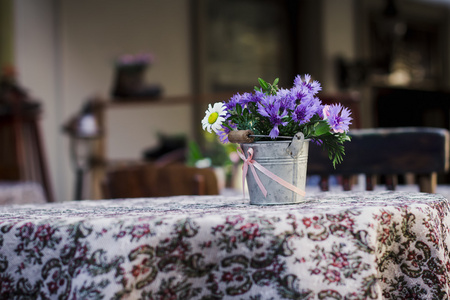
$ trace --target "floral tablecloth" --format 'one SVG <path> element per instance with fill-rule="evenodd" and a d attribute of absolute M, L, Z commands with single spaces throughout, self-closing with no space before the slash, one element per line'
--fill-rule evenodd
<path fill-rule="evenodd" d="M 164 198 L 88 201 L 34 205 L 0 206 L 0 299 L 275 299 L 448 299 L 450 262 L 450 224 L 449 203 L 443 196 L 419 193 L 386 192 L 364 192 L 320 193 L 307 196 L 305 204 L 279 206 L 251 206 L 241 197 L 205 196 L 184 196 Z"/>

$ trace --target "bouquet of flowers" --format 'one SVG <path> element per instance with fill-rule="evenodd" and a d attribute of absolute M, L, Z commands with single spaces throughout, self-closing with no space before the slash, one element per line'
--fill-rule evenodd
<path fill-rule="evenodd" d="M 115 76 L 113 85 L 112 94 L 115 99 L 137 98 L 148 99 L 155 98 L 160 95 L 162 90 L 159 85 L 153 85 L 145 84 L 145 72 L 153 63 L 155 59 L 152 53 L 141 53 L 137 54 L 124 54 L 115 59 Z"/>
<path fill-rule="evenodd" d="M 220 138 L 221 142 L 228 143 L 228 133 L 235 130 L 251 130 L 255 136 L 267 136 L 263 138 L 259 137 L 255 140 L 274 140 L 282 136 L 293 136 L 299 132 L 303 133 L 304 137 L 322 146 L 328 151 L 328 155 L 334 166 L 343 161 L 344 149 L 343 142 L 351 140 L 347 133 L 352 120 L 350 110 L 338 103 L 330 105 L 323 105 L 317 94 L 321 89 L 320 82 L 311 80 L 311 75 L 306 74 L 303 78 L 298 74 L 291 89 L 278 88 L 278 78 L 271 84 L 259 78 L 260 87 L 255 87 L 253 93 L 236 94 L 230 98 L 228 102 L 219 102 L 209 106 L 202 121 L 202 127 L 209 132 L 214 131 Z"/>

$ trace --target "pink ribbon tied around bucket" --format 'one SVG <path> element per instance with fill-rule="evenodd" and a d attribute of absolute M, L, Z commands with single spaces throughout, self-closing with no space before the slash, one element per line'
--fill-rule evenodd
<path fill-rule="evenodd" d="M 291 184 L 287 182 L 283 179 L 274 174 L 261 165 L 257 161 L 253 160 L 253 149 L 249 148 L 247 151 L 247 158 L 246 158 L 242 149 L 238 146 L 237 151 L 239 157 L 244 161 L 243 168 L 243 173 L 242 177 L 243 187 L 243 194 L 245 198 L 245 181 L 249 166 L 250 167 L 256 182 L 264 196 L 267 197 L 267 191 L 258 176 L 255 169 L 256 168 L 264 174 L 290 190 L 302 196 L 305 196 L 305 191 L 302 190 Z"/>

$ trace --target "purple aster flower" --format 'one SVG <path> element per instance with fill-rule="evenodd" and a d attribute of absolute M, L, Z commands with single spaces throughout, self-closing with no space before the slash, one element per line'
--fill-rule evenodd
<path fill-rule="evenodd" d="M 222 129 L 219 131 L 217 133 L 221 142 L 224 144 L 228 143 L 229 142 L 228 138 L 228 134 L 229 134 L 231 130 L 229 128 L 222 125 Z M 235 128 L 237 128 L 238 127 L 234 124 L 230 123 L 230 121 L 226 121 L 230 127 Z"/>
<path fill-rule="evenodd" d="M 310 121 L 310 120 L 318 111 L 321 107 L 320 102 L 317 101 L 318 98 L 311 98 L 304 100 L 297 106 L 293 112 L 292 117 L 293 121 L 297 122 L 300 124 L 304 124 Z"/>
<path fill-rule="evenodd" d="M 242 95 L 239 102 L 242 106 L 243 107 L 247 105 L 248 103 L 253 102 L 255 102 L 252 100 L 254 100 L 252 96 L 252 94 L 245 92 L 247 93 L 242 94 Z"/>
<path fill-rule="evenodd" d="M 259 99 L 258 106 L 258 112 L 262 115 L 268 117 L 269 117 L 268 112 L 270 110 L 275 106 L 276 100 L 277 100 L 275 96 L 269 95 L 264 95 L 264 97 L 262 97 Z"/>
<path fill-rule="evenodd" d="M 300 101 L 314 97 L 313 96 L 310 90 L 303 86 L 295 86 L 291 89 L 291 93 L 295 99 Z"/>
<path fill-rule="evenodd" d="M 228 111 L 229 110 L 233 110 L 239 102 L 241 98 L 241 96 L 238 92 L 238 94 L 232 96 L 228 102 L 224 103 Z"/>
<path fill-rule="evenodd" d="M 228 137 L 228 135 L 230 131 L 228 128 L 224 127 L 223 129 L 218 131 L 217 134 L 219 137 L 220 142 L 224 144 L 228 143 L 229 142 Z"/>
<path fill-rule="evenodd" d="M 269 136 L 272 139 L 274 139 L 278 137 L 279 135 L 279 130 L 278 125 L 275 125 L 273 129 L 270 131 Z"/>
<path fill-rule="evenodd" d="M 322 105 L 322 101 L 317 97 L 314 97 L 313 100 L 316 104 L 315 105 L 317 109 L 316 114 L 318 114 L 321 119 L 325 118 L 324 117 L 323 112 L 324 105 Z"/>
<path fill-rule="evenodd" d="M 279 100 L 276 96 L 268 96 L 265 98 L 263 98 L 261 103 L 258 103 L 258 113 L 265 117 L 269 118 L 270 123 L 275 127 L 271 130 L 269 134 L 270 138 L 275 139 L 279 135 L 279 131 L 278 126 L 281 125 L 285 126 L 289 123 L 282 119 L 287 115 L 287 111 L 284 109 L 280 113 L 281 104 Z"/>
<path fill-rule="evenodd" d="M 348 108 L 344 107 L 340 104 L 325 105 L 323 111 L 324 119 L 327 119 L 330 126 L 332 130 L 336 133 L 343 133 L 348 131 L 351 123 L 352 118 L 350 116 L 350 112 Z"/>
<path fill-rule="evenodd" d="M 295 102 L 296 98 L 292 92 L 290 91 L 292 90 L 284 89 L 280 89 L 277 94 L 277 97 L 282 107 L 280 108 L 293 110 L 295 107 Z"/>
<path fill-rule="evenodd" d="M 316 145 L 321 146 L 323 145 L 323 141 L 319 139 L 315 138 L 311 138 L 311 141 L 316 144 Z"/>
<path fill-rule="evenodd" d="M 251 102 L 258 103 L 262 101 L 262 99 L 266 97 L 266 96 L 263 92 L 257 91 L 253 94 L 252 93 L 252 98 Z"/>
<path fill-rule="evenodd" d="M 309 90 L 312 95 L 314 95 L 318 93 L 318 92 L 322 90 L 321 84 L 317 81 L 315 80 L 311 82 L 311 76 L 308 74 L 305 75 L 305 79 L 303 82 L 300 75 L 297 75 L 294 80 L 294 86 L 297 87 L 303 87 Z"/>

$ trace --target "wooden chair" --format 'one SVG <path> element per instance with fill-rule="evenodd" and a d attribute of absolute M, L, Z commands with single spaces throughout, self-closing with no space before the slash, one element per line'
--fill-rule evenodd
<path fill-rule="evenodd" d="M 387 189 L 394 190 L 397 184 L 398 175 L 413 174 L 417 177 L 419 186 L 421 192 L 435 193 L 438 173 L 449 172 L 449 131 L 441 128 L 413 127 L 401 127 L 403 128 L 351 129 L 349 133 L 353 140 L 345 144 L 345 154 L 343 163 L 338 165 L 334 168 L 326 153 L 320 146 L 310 143 L 308 162 L 308 175 L 321 175 L 320 187 L 324 192 L 330 188 L 326 179 L 328 175 L 342 175 L 343 190 L 350 190 L 352 186 L 351 175 L 366 174 L 366 190 L 373 190 L 376 178 L 383 175 L 386 181 Z"/>
<path fill-rule="evenodd" d="M 213 170 L 208 168 L 201 169 L 187 166 L 183 164 L 172 164 L 165 166 L 159 166 L 153 163 L 145 162 L 137 164 L 117 166 L 107 169 L 105 178 L 102 184 L 103 198 L 128 198 L 151 197 L 158 197 L 182 195 L 214 195 L 219 194 L 217 179 Z"/>
<path fill-rule="evenodd" d="M 43 187 L 46 198 L 48 202 L 55 202 L 47 162 L 40 126 L 41 108 L 38 102 L 28 102 L 26 98 L 2 99 L 0 96 L 0 139 L 2 147 L 0 149 L 0 180 L 23 182 L 35 182 L 39 184 Z"/>

